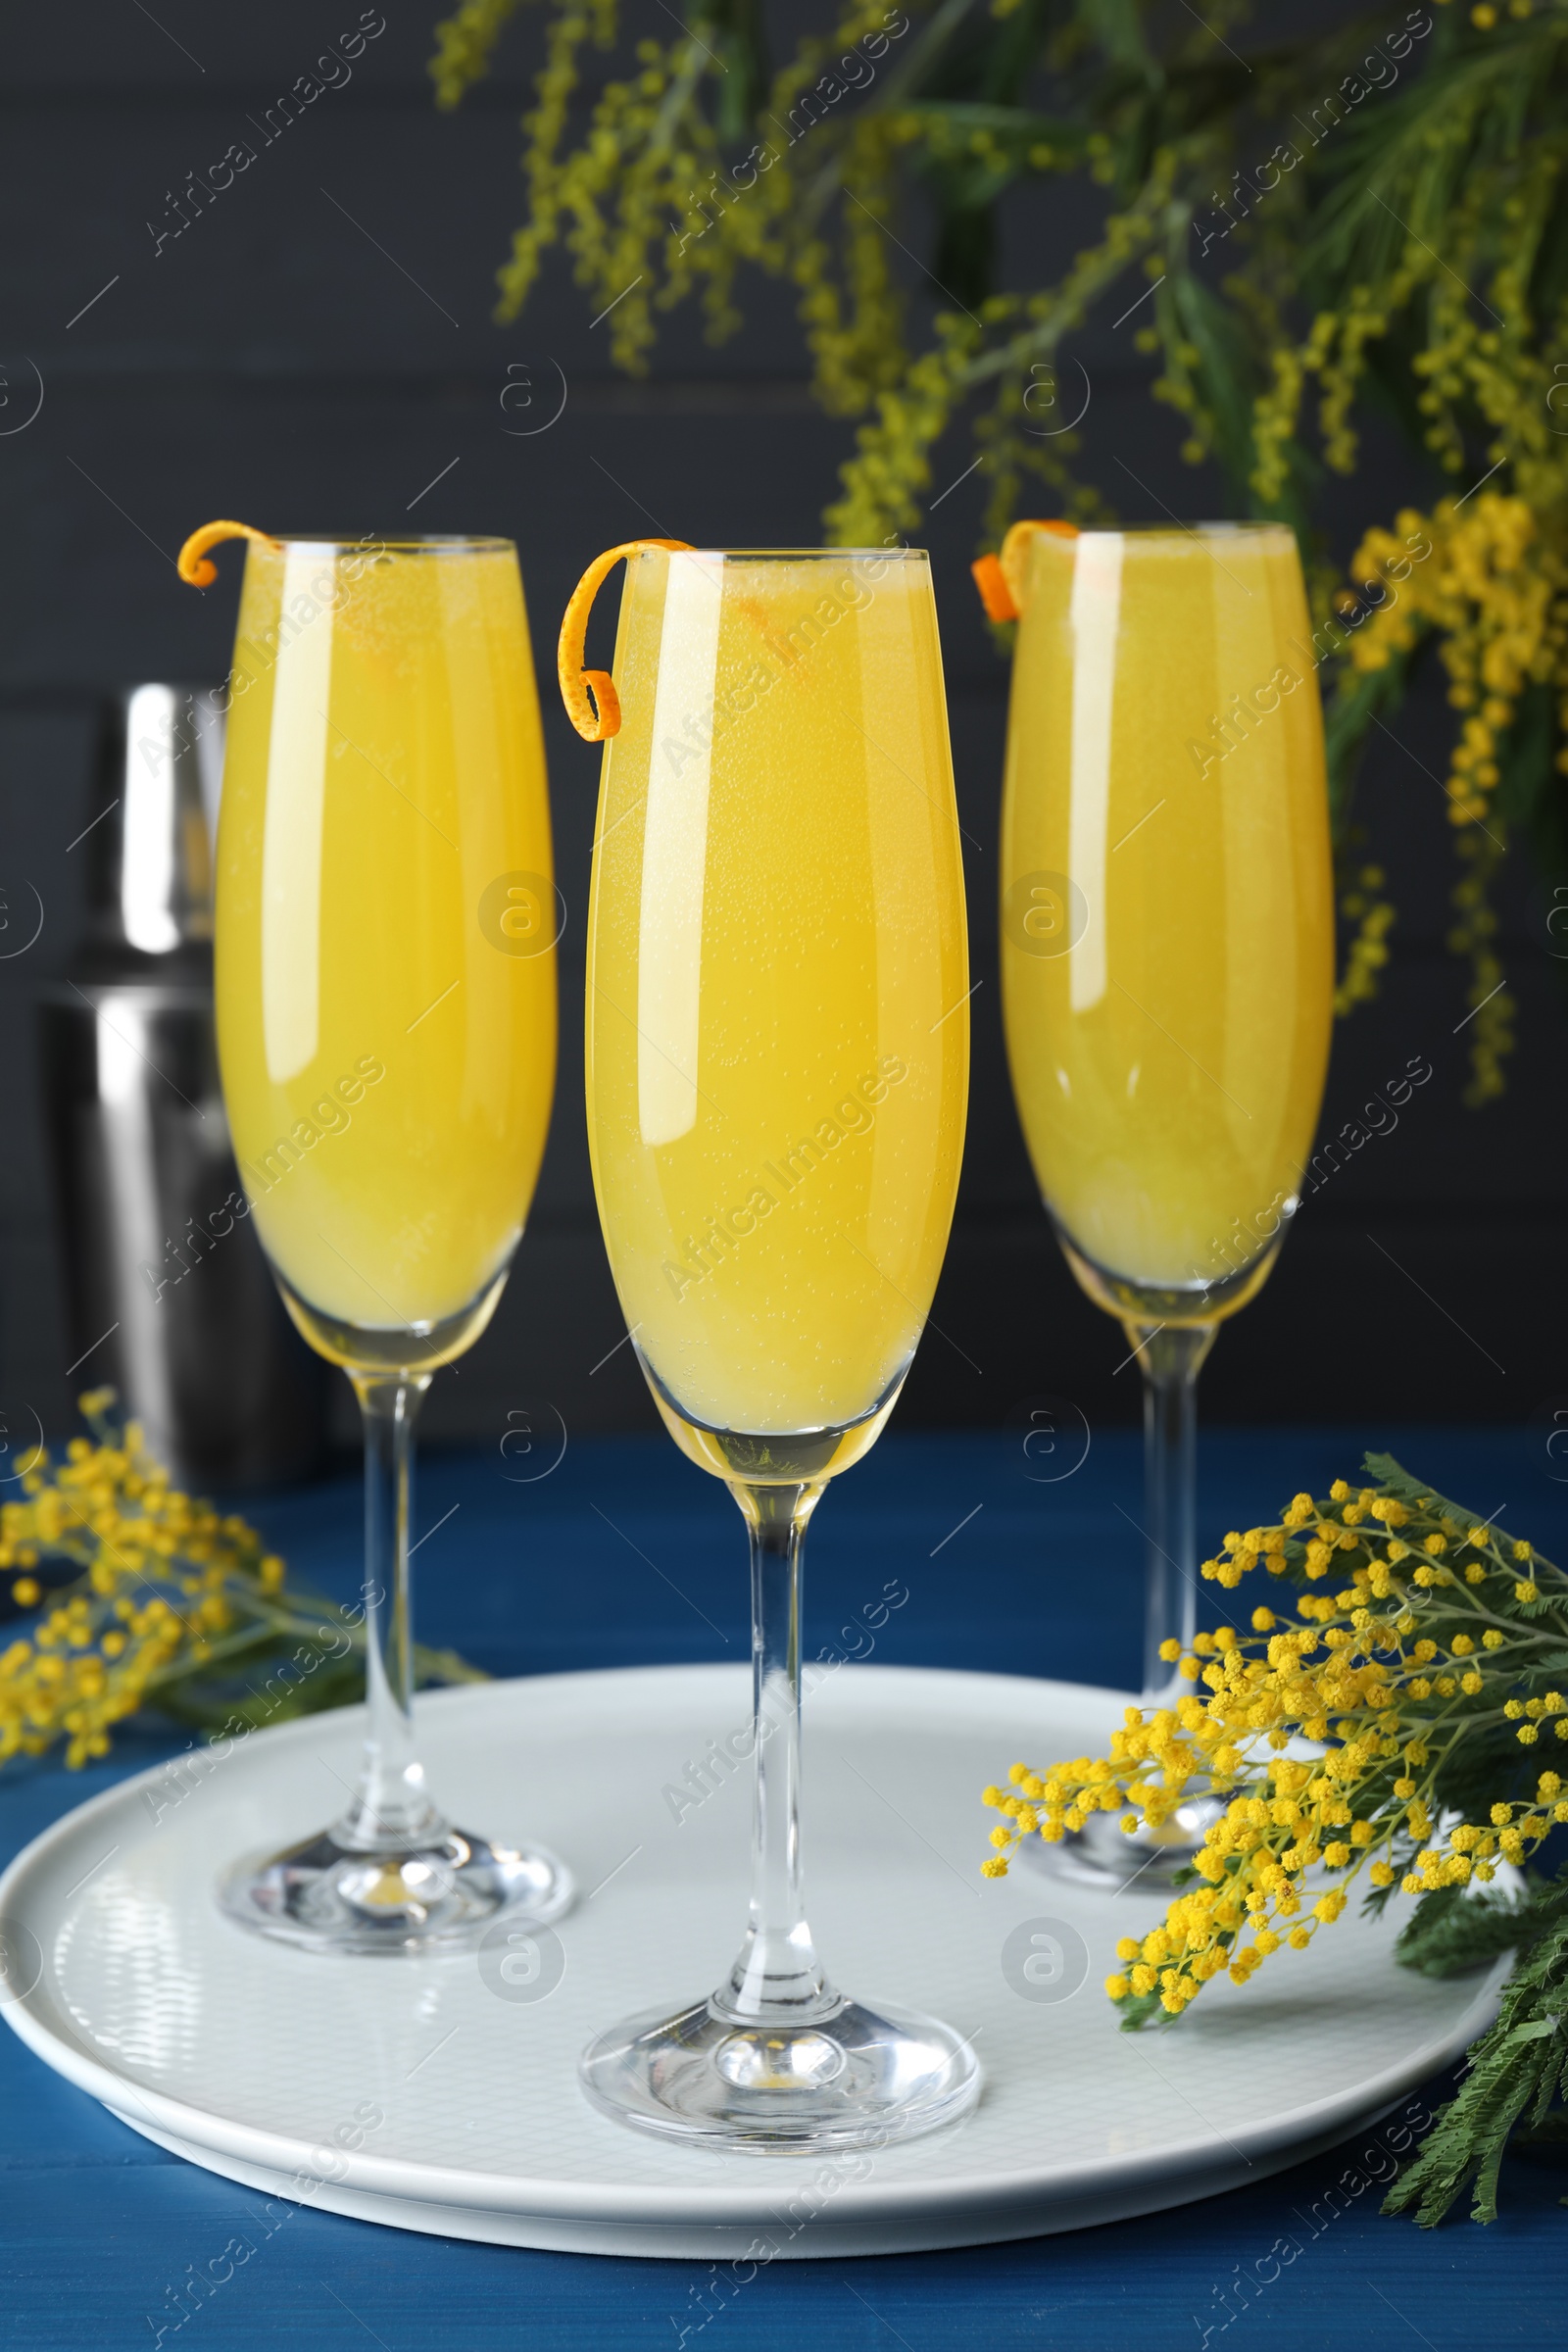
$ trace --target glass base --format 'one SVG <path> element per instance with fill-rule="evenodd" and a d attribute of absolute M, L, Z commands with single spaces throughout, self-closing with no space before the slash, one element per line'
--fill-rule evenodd
<path fill-rule="evenodd" d="M 1228 1801 L 1200 1787 L 1189 1792 L 1173 1814 L 1156 1828 L 1142 1820 L 1130 1835 L 1119 1827 L 1122 1814 L 1094 1814 L 1080 1831 L 1068 1831 L 1054 1844 L 1034 1836 L 1022 1839 L 1018 1853 L 1033 1866 L 1059 1880 L 1114 1892 L 1133 1887 L 1169 1888 L 1179 1872 L 1192 1866 L 1208 1827 L 1224 1814 Z"/>
<path fill-rule="evenodd" d="M 721 2016 L 708 2000 L 677 2015 L 646 2012 L 596 2037 L 580 2061 L 580 2081 L 589 2099 L 605 2113 L 639 2130 L 717 2149 L 760 2153 L 884 2145 L 937 2129 L 967 2112 L 979 2095 L 981 2076 L 973 2051 L 950 2027 L 917 2014 L 888 2009 L 874 2011 L 843 1998 L 823 2015 L 808 2023 L 746 2025 Z"/>
<path fill-rule="evenodd" d="M 444 1952 L 470 1949 L 502 1914 L 540 1924 L 559 1918 L 574 1899 L 574 1882 L 564 1864 L 545 1848 L 502 1849 L 459 1831 L 444 1829 L 405 1846 L 368 1850 L 345 1845 L 331 1830 L 270 1858 L 249 1858 L 220 1884 L 219 1901 L 229 1917 L 258 1934 L 311 1951 L 357 1954 Z"/>

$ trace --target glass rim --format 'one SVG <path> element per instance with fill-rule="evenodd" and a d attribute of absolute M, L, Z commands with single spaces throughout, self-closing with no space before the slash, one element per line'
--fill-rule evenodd
<path fill-rule="evenodd" d="M 636 551 L 639 557 L 667 554 L 686 554 L 727 562 L 790 562 L 818 561 L 823 563 L 918 561 L 930 563 L 929 551 L 923 548 L 792 547 L 717 548 L 699 546 L 671 549 L 655 546 L 639 546 Z"/>
<path fill-rule="evenodd" d="M 266 533 L 266 539 L 277 547 L 291 549 L 308 548 L 366 557 L 382 552 L 400 554 L 432 554 L 515 552 L 515 542 L 511 538 L 485 534 L 405 534 L 387 537 L 371 531 L 353 536 L 324 533 Z"/>
<path fill-rule="evenodd" d="M 1294 539 L 1296 534 L 1291 523 L 1279 519 L 1206 520 L 1189 521 L 1174 517 L 1168 521 L 1100 529 L 1089 526 L 1076 531 L 1075 537 L 1097 536 L 1127 538 L 1185 537 L 1260 537 L 1276 533 L 1285 533 Z M 1064 537 L 1058 533 L 1040 532 L 1037 537 Z"/>

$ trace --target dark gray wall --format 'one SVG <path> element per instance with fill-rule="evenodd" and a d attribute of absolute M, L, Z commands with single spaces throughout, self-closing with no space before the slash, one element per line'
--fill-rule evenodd
<path fill-rule="evenodd" d="M 812 411 L 783 291 L 755 288 L 747 335 L 717 354 L 677 320 L 645 385 L 612 376 L 604 337 L 557 262 L 522 326 L 492 324 L 493 272 L 521 210 L 517 122 L 537 57 L 538 20 L 515 27 L 503 74 L 451 118 L 435 114 L 424 70 L 436 1 L 386 0 L 387 26 L 353 70 L 182 234 L 153 248 L 188 171 L 206 172 L 359 11 L 282 0 L 264 11 L 99 0 L 81 10 L 24 12 L 8 28 L 3 145 L 5 407 L 0 410 L 0 872 L 18 940 L 33 886 L 46 907 L 37 945 L 0 965 L 8 1115 L 0 1171 L 0 1402 L 34 1404 L 52 1429 L 69 1418 L 60 1268 L 33 1111 L 29 990 L 69 960 L 77 918 L 92 698 L 106 683 L 225 670 L 238 564 L 204 600 L 177 583 L 172 557 L 194 522 L 231 513 L 285 530 L 495 529 L 519 540 L 542 677 L 563 601 L 589 554 L 639 531 L 740 545 L 812 542 L 851 432 Z M 1550 890 L 1517 877 L 1507 892 L 1503 956 L 1525 1035 L 1506 1102 L 1478 1116 L 1461 1111 L 1463 977 L 1442 949 L 1453 871 L 1442 790 L 1448 714 L 1433 693 L 1369 759 L 1364 808 L 1401 906 L 1383 1002 L 1340 1028 L 1326 1121 L 1331 1129 L 1416 1053 L 1438 1067 L 1394 1136 L 1371 1145 L 1309 1206 L 1267 1292 L 1224 1336 L 1204 1379 L 1208 1414 L 1237 1417 L 1527 1419 L 1561 1384 L 1564 999 L 1544 924 Z M 1071 1396 L 1099 1422 L 1136 1410 L 1120 1335 L 1076 1294 L 1047 1234 L 1009 1102 L 998 1018 L 993 864 L 1005 680 L 979 622 L 967 576 L 981 499 L 974 479 L 941 501 L 926 535 L 936 560 L 969 870 L 977 995 L 970 1138 L 957 1225 L 934 1318 L 902 1409 L 906 1421 L 996 1423 L 1040 1392 Z M 626 1348 L 593 1371 L 622 1332 L 592 1210 L 579 1086 L 583 914 L 597 761 L 544 696 L 564 892 L 562 1087 L 534 1217 L 497 1324 L 431 1402 L 431 1432 L 492 1439 L 520 1398 L 550 1398 L 575 1428 L 650 1425 L 652 1411 Z M 1093 385 L 1086 463 L 1130 521 L 1215 509 L 1218 488 L 1179 466 L 1177 421 L 1148 403 L 1124 329 L 1082 343 Z M 1390 450 L 1341 499 L 1342 548 L 1421 480 Z M 1058 190 L 1017 233 L 1037 270 L 1086 241 L 1093 216 Z M 515 362 L 530 362 L 541 402 L 568 388 L 560 423 L 533 438 L 512 437 L 500 397 Z M 937 455 L 937 491 L 970 462 L 957 439 Z"/>

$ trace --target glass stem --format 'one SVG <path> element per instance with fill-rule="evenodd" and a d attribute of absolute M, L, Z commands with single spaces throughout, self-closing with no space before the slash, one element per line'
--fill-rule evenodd
<path fill-rule="evenodd" d="M 1196 1528 L 1197 1378 L 1214 1339 L 1217 1325 L 1151 1326 L 1128 1322 L 1126 1329 L 1139 1356 L 1144 1375 L 1147 1573 L 1143 1688 L 1144 1707 L 1168 1706 L 1194 1688 L 1179 1675 L 1178 1665 L 1160 1656 L 1162 1644 L 1174 1639 L 1188 1654 L 1196 1633 L 1199 1584 Z"/>
<path fill-rule="evenodd" d="M 366 1485 L 365 1604 L 368 1712 L 364 1767 L 354 1800 L 333 1831 L 340 1843 L 365 1850 L 405 1849 L 444 1831 L 446 1823 L 426 1791 L 422 1768 L 416 1755 L 413 1711 L 413 1648 L 409 1550 L 415 1424 L 429 1376 L 387 1377 L 350 1371 L 363 1415 Z"/>
<path fill-rule="evenodd" d="M 741 1950 L 710 2004 L 716 2014 L 737 2024 L 797 2025 L 818 2021 L 835 2013 L 840 1998 L 821 1970 L 804 1909 L 799 1836 L 801 1653 L 801 1561 L 805 1530 L 824 1485 L 753 1486 L 735 1482 L 729 1487 L 748 1523 L 751 1542 L 754 1692 L 753 1877 L 749 1927 Z"/>

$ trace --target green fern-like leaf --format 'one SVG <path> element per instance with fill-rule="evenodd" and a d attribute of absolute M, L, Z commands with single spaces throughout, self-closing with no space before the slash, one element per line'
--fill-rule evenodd
<path fill-rule="evenodd" d="M 1527 2115 L 1532 2130 L 1543 2128 L 1568 2075 L 1568 1923 L 1560 1922 L 1537 1940 L 1505 1989 L 1496 2023 L 1470 2047 L 1469 2072 L 1455 2099 L 1441 2107 L 1418 2155 L 1391 2189 L 1383 2209 L 1389 2213 L 1411 2213 L 1422 2228 L 1437 2227 L 1468 2184 L 1473 2219 L 1484 2224 L 1495 2219 L 1497 2183 L 1504 2149 L 1516 2125 Z"/>
<path fill-rule="evenodd" d="M 1568 1919 L 1568 1876 L 1555 1883 L 1528 1888 L 1517 1894 L 1476 1893 L 1462 1887 L 1446 1887 L 1423 1896 L 1396 1941 L 1396 1956 L 1404 1966 L 1435 1978 L 1448 1978 L 1485 1965 L 1510 1950 L 1525 1951 L 1549 1930 Z"/>
<path fill-rule="evenodd" d="M 1161 2000 L 1157 1991 L 1132 1996 L 1120 2005 L 1120 2030 L 1125 2033 L 1135 2033 L 1160 2020 L 1163 2014 Z"/>

